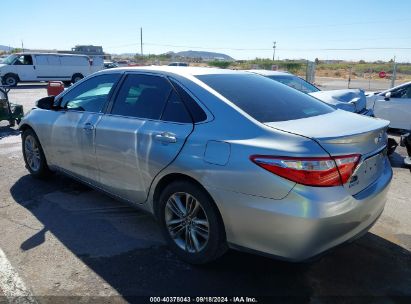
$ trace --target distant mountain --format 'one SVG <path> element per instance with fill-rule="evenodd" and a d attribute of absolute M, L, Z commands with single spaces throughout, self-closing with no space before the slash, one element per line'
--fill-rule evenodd
<path fill-rule="evenodd" d="M 0 51 L 9 51 L 9 49 L 13 49 L 13 47 L 6 46 L 4 45 L 0 45 Z"/>
<path fill-rule="evenodd" d="M 204 51 L 194 51 L 191 50 L 187 51 L 183 51 L 175 53 L 169 52 L 171 53 L 175 56 L 179 57 L 194 58 L 201 58 L 204 60 L 218 60 L 235 61 L 235 59 L 225 54 L 221 53 L 210 52 Z"/>

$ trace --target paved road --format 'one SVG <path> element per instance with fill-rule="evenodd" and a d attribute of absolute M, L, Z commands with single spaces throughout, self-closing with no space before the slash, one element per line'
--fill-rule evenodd
<path fill-rule="evenodd" d="M 140 301 L 138 296 L 227 295 L 254 296 L 272 295 L 279 296 L 296 296 L 305 301 L 311 298 L 331 296 L 374 296 L 373 301 L 393 302 L 387 298 L 382 299 L 377 296 L 411 296 L 411 177 L 410 170 L 400 167 L 406 151 L 401 147 L 391 159 L 394 169 L 394 177 L 385 211 L 373 229 L 361 239 L 334 250 L 316 262 L 297 264 L 288 263 L 233 251 L 228 252 L 221 260 L 206 266 L 196 267 L 183 263 L 167 249 L 155 222 L 150 216 L 58 174 L 45 181 L 33 179 L 24 167 L 21 152 L 21 141 L 18 132 L 3 125 L 0 130 L 0 246 L 27 287 L 40 303 L 51 303 L 59 299 L 76 303 L 81 299 L 72 296 L 86 297 L 81 300 L 116 303 Z M 28 106 L 44 93 L 44 89 L 31 88 L 13 92 L 14 98 Z M 313 302 L 327 302 L 327 298 L 320 298 Z"/>

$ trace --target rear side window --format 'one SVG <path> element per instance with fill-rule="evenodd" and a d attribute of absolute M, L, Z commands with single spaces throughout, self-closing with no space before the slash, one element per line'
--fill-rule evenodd
<path fill-rule="evenodd" d="M 308 95 L 283 85 L 263 76 L 252 74 L 247 74 L 220 74 L 198 75 L 196 77 L 229 100 L 244 111 L 257 120 L 261 122 L 271 122 L 292 120 L 310 117 L 325 114 L 334 111 L 333 108 L 318 100 Z"/>
<path fill-rule="evenodd" d="M 60 56 L 60 59 L 61 65 L 66 66 L 66 65 L 71 66 L 88 66 L 89 64 L 89 59 L 88 61 L 87 57 L 77 56 Z"/>
<path fill-rule="evenodd" d="M 192 120 L 184 104 L 177 93 L 173 90 L 172 91 L 168 100 L 162 116 L 160 120 L 167 121 L 185 123 L 192 123 Z"/>
<path fill-rule="evenodd" d="M 47 56 L 45 55 L 38 55 L 34 56 L 36 57 L 36 64 L 39 65 L 48 65 L 48 63 Z"/>
<path fill-rule="evenodd" d="M 127 76 L 114 103 L 111 114 L 141 118 L 154 119 L 160 119 L 162 113 L 172 89 L 171 85 L 169 83 L 165 78 L 156 76 L 146 75 L 131 74 Z"/>
<path fill-rule="evenodd" d="M 266 76 L 269 78 L 282 83 L 288 86 L 298 90 L 302 92 L 307 93 L 318 92 L 319 90 L 318 88 L 304 80 L 296 76 L 291 75 L 287 76 L 279 75 L 274 75 L 270 76 Z"/>
<path fill-rule="evenodd" d="M 48 64 L 51 65 L 58 66 L 60 65 L 60 61 L 59 56 L 51 55 L 49 57 L 48 55 L 47 61 L 48 59 Z"/>
<path fill-rule="evenodd" d="M 192 121 L 196 123 L 204 121 L 207 119 L 207 116 L 203 109 L 199 106 L 195 100 L 177 83 L 172 79 L 169 79 L 176 90 L 178 94 L 183 101 L 188 110 L 191 115 L 192 119 Z"/>

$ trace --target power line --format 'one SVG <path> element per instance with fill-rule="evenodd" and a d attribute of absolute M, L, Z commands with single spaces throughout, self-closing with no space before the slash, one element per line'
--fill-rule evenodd
<path fill-rule="evenodd" d="M 357 48 L 311 48 L 305 49 L 297 48 L 299 49 L 291 48 L 275 48 L 275 50 L 288 51 L 353 51 L 376 50 L 411 50 L 411 47 L 359 47 Z M 205 47 L 201 46 L 179 45 L 168 44 L 148 43 L 143 43 L 146 45 L 167 47 L 180 48 L 200 49 L 209 50 L 221 50 L 244 51 L 271 51 L 271 48 L 242 48 L 220 47 Z M 118 47 L 129 46 L 133 46 L 138 45 L 136 43 L 132 44 L 123 45 Z M 110 47 L 113 48 L 113 46 Z"/>
<path fill-rule="evenodd" d="M 408 40 L 408 42 L 411 38 L 411 36 L 405 37 L 391 37 L 393 36 L 389 37 L 369 38 L 348 39 L 341 39 L 343 38 L 337 39 L 314 39 L 316 40 L 311 39 L 303 40 L 298 39 L 298 41 L 299 43 L 304 42 L 323 42 L 321 43 L 328 42 L 342 42 L 347 43 L 345 42 L 362 41 L 369 41 L 388 40 Z"/>
<path fill-rule="evenodd" d="M 289 26 L 288 24 L 284 26 L 276 27 L 263 27 L 249 28 L 244 30 L 249 30 L 253 31 L 258 30 L 273 30 L 288 29 L 286 30 L 293 29 L 299 29 L 312 28 L 321 27 L 319 28 L 332 27 L 347 26 L 354 25 L 375 24 L 381 24 L 381 20 L 377 20 L 373 21 L 363 21 L 346 23 L 328 24 L 315 24 L 307 25 Z M 393 23 L 399 23 L 407 21 L 411 21 L 411 19 L 408 18 L 404 19 L 390 20 L 390 24 Z"/>

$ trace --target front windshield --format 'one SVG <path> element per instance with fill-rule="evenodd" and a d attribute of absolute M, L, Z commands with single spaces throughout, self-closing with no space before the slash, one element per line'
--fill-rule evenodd
<path fill-rule="evenodd" d="M 11 65 L 17 57 L 17 55 L 11 55 L 9 56 L 3 60 L 2 64 L 6 64 Z"/>
<path fill-rule="evenodd" d="M 298 90 L 305 93 L 311 93 L 319 91 L 319 89 L 314 86 L 306 81 L 296 76 L 290 75 L 274 75 L 272 76 L 268 76 L 268 79 L 269 78 L 282 83 L 288 86 Z"/>

